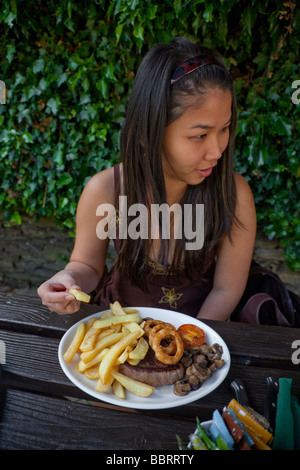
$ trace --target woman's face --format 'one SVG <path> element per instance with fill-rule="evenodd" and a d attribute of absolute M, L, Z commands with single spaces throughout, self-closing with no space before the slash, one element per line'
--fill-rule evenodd
<path fill-rule="evenodd" d="M 163 153 L 162 157 L 163 167 L 166 185 L 181 182 L 183 187 L 187 184 L 194 185 L 201 183 L 206 178 L 208 178 L 217 164 L 228 144 L 229 136 L 229 127 L 231 120 L 231 114 L 232 96 L 230 90 L 211 89 L 207 94 L 204 100 L 198 108 L 193 107 L 189 108 L 177 119 L 167 126 L 163 141 Z"/>

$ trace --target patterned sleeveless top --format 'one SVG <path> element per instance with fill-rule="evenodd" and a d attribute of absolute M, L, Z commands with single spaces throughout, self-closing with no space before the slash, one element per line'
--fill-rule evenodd
<path fill-rule="evenodd" d="M 124 277 L 118 268 L 119 264 L 119 259 L 118 255 L 120 247 L 120 241 L 117 236 L 114 241 L 117 257 L 110 271 L 105 273 L 94 298 L 94 302 L 104 308 L 108 308 L 110 303 L 118 300 L 123 307 L 152 307 L 172 310 L 192 316 L 196 317 L 205 299 L 212 288 L 215 265 L 212 265 L 206 275 L 205 282 L 197 273 L 197 269 L 193 274 L 193 283 L 185 276 L 183 263 L 177 266 L 175 270 L 172 266 L 166 266 L 158 264 L 148 257 L 147 264 L 147 291 L 145 291 L 127 278 Z M 119 188 L 119 165 L 115 165 L 114 169 L 115 189 Z"/>

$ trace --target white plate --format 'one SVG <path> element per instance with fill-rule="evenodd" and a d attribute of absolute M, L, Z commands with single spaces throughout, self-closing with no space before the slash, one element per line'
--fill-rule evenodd
<path fill-rule="evenodd" d="M 177 329 L 180 325 L 188 323 L 196 325 L 204 330 L 206 337 L 206 342 L 210 345 L 217 343 L 223 347 L 223 358 L 225 362 L 224 366 L 220 369 L 213 372 L 212 376 L 204 382 L 198 390 L 192 391 L 183 397 L 175 395 L 173 391 L 173 385 L 156 387 L 152 394 L 146 398 L 137 397 L 126 390 L 126 399 L 118 399 L 112 392 L 105 393 L 95 392 L 95 386 L 98 380 L 91 380 L 86 378 L 84 374 L 78 373 L 75 368 L 79 360 L 79 356 L 77 353 L 71 362 L 64 361 L 63 356 L 73 338 L 80 321 L 73 325 L 64 335 L 59 345 L 58 354 L 60 364 L 67 377 L 81 390 L 97 399 L 119 406 L 137 409 L 160 409 L 176 407 L 195 401 L 207 395 L 217 388 L 223 381 L 229 372 L 231 359 L 229 351 L 227 346 L 221 337 L 211 328 L 197 319 L 187 315 L 168 310 L 156 308 L 136 307 L 132 307 L 139 311 L 141 318 L 149 317 L 172 323 Z M 84 322 L 89 318 L 101 316 L 102 311 L 84 318 Z"/>

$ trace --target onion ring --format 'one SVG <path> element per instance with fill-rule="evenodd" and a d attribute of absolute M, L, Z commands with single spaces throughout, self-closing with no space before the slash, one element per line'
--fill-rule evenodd
<path fill-rule="evenodd" d="M 151 333 L 152 328 L 158 324 L 164 323 L 163 322 L 159 320 L 149 319 L 151 320 L 146 320 L 143 325 L 142 324 L 145 334 L 144 332 L 144 336 L 149 337 L 150 331 Z"/>
<path fill-rule="evenodd" d="M 183 342 L 179 334 L 175 329 L 171 328 L 162 328 L 154 334 L 150 332 L 151 338 L 152 346 L 151 346 L 154 351 L 156 356 L 159 361 L 165 364 L 170 365 L 176 364 L 181 358 L 183 354 L 184 350 Z M 176 351 L 174 355 L 168 354 L 166 352 L 161 344 L 162 340 L 171 337 L 175 340 L 176 346 Z"/>
<path fill-rule="evenodd" d="M 153 339 L 156 333 L 162 329 L 164 328 L 176 330 L 174 326 L 168 323 L 164 322 L 159 322 L 150 329 L 149 338 L 149 344 L 152 349 L 153 349 Z M 175 354 L 177 347 L 174 338 L 168 336 L 162 339 L 165 340 L 165 344 L 161 344 L 161 346 L 166 354 Z"/>
<path fill-rule="evenodd" d="M 173 329 L 175 329 L 176 328 L 172 325 L 163 321 L 159 320 L 151 319 L 153 320 L 146 320 L 144 323 L 143 328 L 145 333 L 144 336 L 149 337 L 152 330 L 158 326 L 167 326 Z M 157 332 L 157 329 L 156 330 Z"/>
<path fill-rule="evenodd" d="M 170 324 L 165 322 L 159 321 L 159 322 L 152 327 L 151 327 L 149 331 L 150 331 L 148 338 L 150 347 L 152 348 L 154 335 L 163 328 L 173 329 L 175 330 L 174 326 Z M 164 349 L 164 351 L 168 354 L 173 354 L 175 353 L 177 348 L 175 342 L 173 338 L 167 337 L 169 338 L 164 338 L 164 343 L 166 344 L 161 344 L 161 345 Z"/>

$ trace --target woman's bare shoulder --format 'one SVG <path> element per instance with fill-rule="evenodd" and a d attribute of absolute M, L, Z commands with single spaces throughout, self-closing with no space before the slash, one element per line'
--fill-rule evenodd
<path fill-rule="evenodd" d="M 243 176 L 239 174 L 235 174 L 236 191 L 237 195 L 236 215 L 238 220 L 247 228 L 249 232 L 255 234 L 256 230 L 256 211 L 254 198 L 250 186 L 246 180 Z"/>
<path fill-rule="evenodd" d="M 114 171 L 114 167 L 110 167 L 92 176 L 87 183 L 83 191 L 82 195 L 83 197 L 97 201 L 109 203 L 114 203 L 115 197 Z"/>
<path fill-rule="evenodd" d="M 238 203 L 243 203 L 252 205 L 254 202 L 252 191 L 249 184 L 245 178 L 245 177 L 240 174 L 236 173 L 234 175 L 237 194 L 237 199 Z"/>

